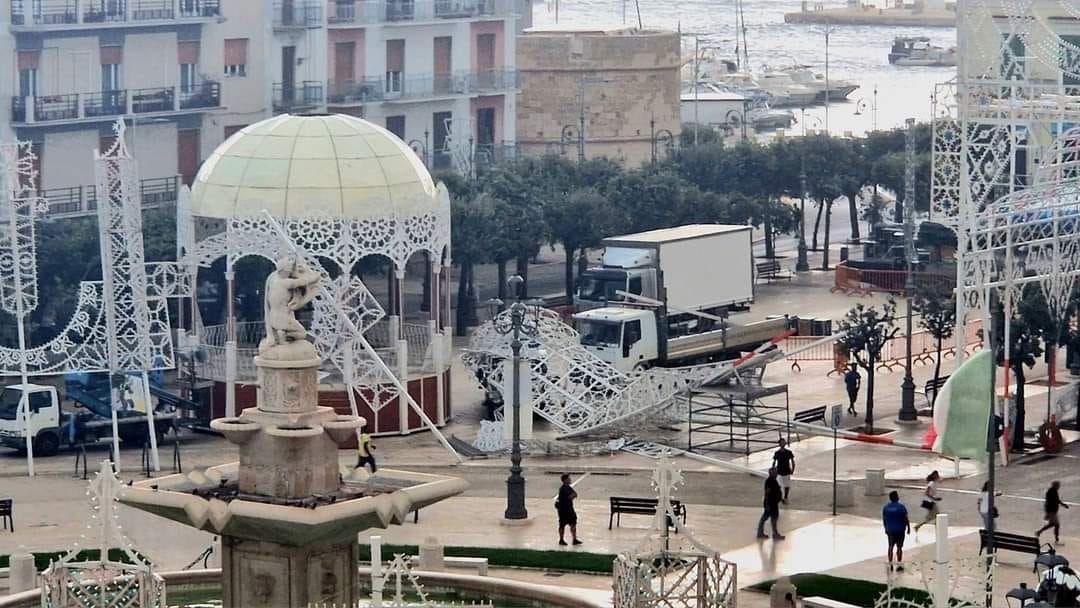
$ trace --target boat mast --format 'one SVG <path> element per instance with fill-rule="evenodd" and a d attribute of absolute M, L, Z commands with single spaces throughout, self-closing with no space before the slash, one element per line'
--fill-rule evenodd
<path fill-rule="evenodd" d="M 739 68 L 749 71 L 748 47 L 747 43 L 745 17 L 743 0 L 736 0 L 736 9 L 737 13 L 736 26 L 736 37 L 737 41 L 736 56 L 737 63 Z M 739 51 L 740 47 L 742 56 L 739 58 Z M 741 43 L 738 41 L 741 34 Z"/>

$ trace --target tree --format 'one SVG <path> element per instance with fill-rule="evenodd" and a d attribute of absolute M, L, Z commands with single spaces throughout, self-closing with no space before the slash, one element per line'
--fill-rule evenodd
<path fill-rule="evenodd" d="M 607 199 L 596 188 L 581 188 L 570 193 L 567 197 L 549 201 L 544 211 L 544 217 L 550 242 L 562 245 L 565 254 L 564 267 L 565 293 L 568 302 L 573 302 L 574 282 L 574 255 L 598 245 L 603 238 L 610 235 L 616 223 L 612 208 Z"/>
<path fill-rule="evenodd" d="M 450 194 L 451 202 L 451 220 L 455 237 L 452 241 L 452 255 L 454 263 L 459 266 L 459 279 L 455 323 L 455 331 L 458 336 L 465 336 L 467 327 L 478 324 L 475 306 L 476 298 L 473 271 L 476 264 L 486 261 L 487 250 L 485 246 L 493 220 L 492 204 L 489 198 L 478 193 L 473 181 L 455 176 L 446 176 L 443 180 Z"/>
<path fill-rule="evenodd" d="M 860 238 L 859 213 L 857 201 L 860 193 L 870 180 L 870 164 L 867 160 L 864 141 L 856 139 L 841 139 L 838 148 L 844 150 L 844 157 L 838 163 L 840 170 L 837 176 L 839 189 L 848 200 L 849 207 L 850 237 L 853 242 L 859 242 Z"/>
<path fill-rule="evenodd" d="M 998 365 L 1006 365 L 1014 374 L 1015 389 L 1014 393 L 1015 405 L 1015 417 L 1011 442 L 1012 451 L 1024 451 L 1024 434 L 1026 411 L 1026 401 L 1025 396 L 1026 378 L 1025 367 L 1032 368 L 1043 352 L 1041 344 L 1041 331 L 1038 325 L 1025 318 L 1033 312 L 1030 308 L 1027 313 L 1022 311 L 1010 319 L 1009 344 L 1009 358 L 1005 361 L 1004 336 L 1000 336 L 995 342 L 997 346 L 995 357 Z M 995 314 L 1000 321 L 994 325 L 999 328 L 1004 328 L 1004 313 L 1000 310 Z"/>
<path fill-rule="evenodd" d="M 853 356 L 858 366 L 864 369 L 867 375 L 866 408 L 865 426 L 867 432 L 873 433 L 874 419 L 873 415 L 874 401 L 875 369 L 881 353 L 888 342 L 899 332 L 899 328 L 895 327 L 896 315 L 896 304 L 891 299 L 882 306 L 880 311 L 874 307 L 867 307 L 862 304 L 858 304 L 846 313 L 845 317 L 838 322 L 838 329 L 844 336 L 836 342 Z"/>
<path fill-rule="evenodd" d="M 914 300 L 915 309 L 920 313 L 920 324 L 936 341 L 936 358 L 933 379 L 936 386 L 940 376 L 940 372 L 942 357 L 942 348 L 944 340 L 951 338 L 955 330 L 956 314 L 956 303 L 951 291 L 941 288 L 929 288 L 923 290 Z M 937 396 L 935 392 L 931 407 Z"/>

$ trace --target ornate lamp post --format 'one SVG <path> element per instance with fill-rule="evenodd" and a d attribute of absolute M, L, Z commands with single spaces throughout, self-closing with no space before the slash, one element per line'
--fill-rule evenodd
<path fill-rule="evenodd" d="M 878 107 L 878 87 L 875 85 L 871 99 L 861 98 L 856 101 L 856 108 L 855 115 L 860 116 L 869 111 L 872 117 L 872 131 L 877 131 Z"/>
<path fill-rule="evenodd" d="M 905 375 L 901 386 L 902 394 L 901 408 L 898 417 L 902 422 L 913 422 L 917 420 L 917 411 L 914 406 L 914 398 L 915 386 L 912 374 L 912 331 L 913 297 L 916 287 L 913 272 L 916 253 L 914 239 L 915 174 L 914 169 L 914 155 L 915 151 L 914 132 L 915 119 L 910 117 L 907 121 L 904 217 L 905 253 L 907 270 L 905 284 L 906 306 L 906 346 Z"/>
<path fill-rule="evenodd" d="M 538 316 L 529 314 L 529 306 L 520 299 L 520 289 L 525 280 L 520 275 L 513 275 L 506 281 L 515 300 L 509 307 L 509 316 L 496 316 L 494 320 L 494 329 L 498 334 L 511 336 L 512 364 L 512 399 L 511 403 L 513 432 L 512 437 L 510 474 L 507 480 L 507 506 L 504 517 L 509 520 L 522 520 L 528 517 L 525 501 L 525 487 L 526 481 L 522 474 L 521 463 L 521 336 L 536 336 L 539 332 Z"/>
<path fill-rule="evenodd" d="M 429 151 L 428 143 L 430 134 L 428 130 L 425 129 L 423 141 L 416 139 L 411 140 L 407 142 L 408 147 L 419 156 L 427 166 L 431 167 L 431 160 L 428 155 Z"/>
<path fill-rule="evenodd" d="M 804 163 L 801 168 L 799 177 L 800 181 L 800 211 L 796 271 L 799 272 L 806 272 L 810 270 L 807 255 L 807 248 L 805 238 L 805 202 L 807 190 L 807 180 Z"/>
<path fill-rule="evenodd" d="M 658 132 L 655 127 L 655 120 L 651 116 L 650 123 L 651 159 L 652 164 L 656 163 L 658 145 L 662 145 L 667 153 L 670 153 L 674 146 L 674 137 L 671 131 L 667 129 L 660 129 Z"/>

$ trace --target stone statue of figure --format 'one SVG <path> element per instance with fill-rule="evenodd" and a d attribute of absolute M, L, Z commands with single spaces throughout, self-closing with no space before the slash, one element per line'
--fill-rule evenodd
<path fill-rule="evenodd" d="M 310 270 L 293 255 L 288 255 L 278 260 L 275 270 L 267 278 L 265 286 L 265 310 L 266 338 L 260 343 L 259 354 L 264 354 L 270 349 L 300 341 L 306 342 L 306 329 L 295 317 L 295 311 L 301 308 L 314 298 L 321 277 L 319 273 Z"/>

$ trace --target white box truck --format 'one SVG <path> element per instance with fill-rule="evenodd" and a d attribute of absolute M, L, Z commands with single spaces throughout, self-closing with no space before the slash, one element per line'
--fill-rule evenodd
<path fill-rule="evenodd" d="M 754 270 L 750 226 L 696 224 L 605 239 L 603 267 L 589 269 L 582 275 L 575 303 L 579 311 L 574 317 L 583 347 L 623 372 L 655 366 L 674 366 L 726 359 L 750 350 L 788 331 L 791 321 L 783 317 L 739 326 L 724 320 L 729 309 L 744 307 L 753 301 Z"/>

